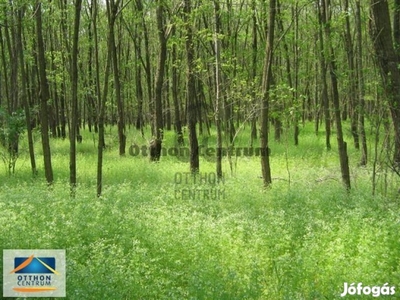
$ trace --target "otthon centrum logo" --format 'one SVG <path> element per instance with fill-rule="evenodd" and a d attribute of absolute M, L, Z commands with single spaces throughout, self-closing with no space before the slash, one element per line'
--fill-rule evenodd
<path fill-rule="evenodd" d="M 65 250 L 3 250 L 3 297 L 65 297 Z"/>

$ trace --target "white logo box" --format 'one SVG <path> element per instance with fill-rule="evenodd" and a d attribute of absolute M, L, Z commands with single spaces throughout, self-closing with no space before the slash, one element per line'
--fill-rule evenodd
<path fill-rule="evenodd" d="M 3 249 L 3 297 L 66 297 L 66 277 L 65 250 L 57 249 Z M 42 270 L 46 270 L 46 272 L 39 271 L 30 273 L 28 268 L 24 272 L 23 269 L 28 267 L 32 263 L 38 265 Z M 55 268 L 46 264 L 39 258 L 55 258 Z M 18 266 L 15 265 L 15 257 L 24 258 L 30 258 L 26 261 L 30 263 L 24 266 L 24 262 Z M 17 266 L 19 269 L 15 271 Z"/>

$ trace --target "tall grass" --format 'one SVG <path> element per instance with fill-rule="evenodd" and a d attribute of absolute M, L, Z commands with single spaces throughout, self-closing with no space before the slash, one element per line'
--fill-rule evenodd
<path fill-rule="evenodd" d="M 53 165 L 56 181 L 50 188 L 45 184 L 41 173 L 35 180 L 30 176 L 28 156 L 22 154 L 13 177 L 1 173 L 0 214 L 0 243 L 3 249 L 67 249 L 67 299 L 339 299 L 345 282 L 361 282 L 365 285 L 382 285 L 387 282 L 393 287 L 400 284 L 400 230 L 399 203 L 397 197 L 371 196 L 369 168 L 359 169 L 355 163 L 358 152 L 351 151 L 353 189 L 347 194 L 340 181 L 339 165 L 335 147 L 328 153 L 324 148 L 324 139 L 313 136 L 311 127 L 306 127 L 302 133 L 299 146 L 295 147 L 285 143 L 271 143 L 271 159 L 274 182 L 271 189 L 263 190 L 258 157 L 233 157 L 232 172 L 228 159 L 224 158 L 224 183 L 194 183 L 191 179 L 187 184 L 175 181 L 175 174 L 188 172 L 188 164 L 175 157 L 163 157 L 159 163 L 150 163 L 146 157 L 119 157 L 113 133 L 108 132 L 104 164 L 104 191 L 101 198 L 95 197 L 96 155 L 96 138 L 89 133 L 84 132 L 84 143 L 78 145 L 78 187 L 76 197 L 70 199 L 68 183 L 68 141 L 52 140 Z M 175 191 L 194 188 L 206 190 L 219 189 L 224 193 L 217 200 L 185 197 Z M 213 173 L 215 168 L 211 158 L 201 158 L 201 173 Z M 132 131 L 127 140 L 140 145 L 146 141 Z M 174 147 L 174 134 L 166 133 L 165 146 Z M 243 135 L 238 137 L 237 144 L 246 146 L 247 139 Z M 210 137 L 208 144 L 213 146 L 214 141 Z"/>

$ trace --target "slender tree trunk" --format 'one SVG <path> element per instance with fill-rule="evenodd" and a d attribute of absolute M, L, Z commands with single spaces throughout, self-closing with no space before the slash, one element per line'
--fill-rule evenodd
<path fill-rule="evenodd" d="M 342 178 L 342 180 L 348 191 L 351 188 L 350 179 L 349 165 L 347 151 L 347 145 L 343 138 L 343 133 L 341 120 L 340 105 L 339 97 L 338 84 L 336 72 L 335 57 L 333 47 L 331 42 L 330 21 L 330 7 L 329 0 L 327 6 L 323 0 L 322 2 L 322 8 L 325 12 L 324 16 L 323 23 L 325 29 L 326 43 L 328 48 L 329 54 L 328 64 L 332 85 L 332 92 L 336 126 L 337 136 L 338 148 Z"/>
<path fill-rule="evenodd" d="M 168 65 L 167 63 L 166 77 L 169 79 L 166 81 L 165 90 L 165 110 L 164 108 L 165 114 L 164 127 L 165 127 L 167 131 L 171 131 L 172 125 L 171 105 L 170 100 L 170 77 Z"/>
<path fill-rule="evenodd" d="M 222 140 L 221 119 L 221 115 L 220 111 L 221 101 L 220 88 L 221 84 L 220 51 L 220 38 L 219 40 L 221 22 L 220 19 L 220 7 L 218 1 L 214 0 L 214 11 L 215 27 L 214 40 L 215 62 L 215 81 L 216 89 L 215 112 L 215 120 L 217 135 L 217 144 L 216 167 L 216 171 L 218 179 L 222 178 Z"/>
<path fill-rule="evenodd" d="M 61 62 L 63 66 L 70 64 L 70 59 L 69 57 L 70 51 L 68 34 L 67 21 L 67 10 L 66 6 L 67 6 L 66 0 L 59 1 L 60 5 L 61 13 L 61 23 L 60 25 L 62 33 L 61 38 L 63 45 L 67 51 L 62 51 L 61 56 Z M 66 139 L 66 131 L 69 126 L 68 111 L 66 100 L 67 96 L 67 90 L 66 77 L 63 71 L 62 80 L 60 86 L 60 113 L 61 131 L 61 135 L 62 139 Z"/>
<path fill-rule="evenodd" d="M 143 137 L 144 135 L 144 128 L 143 107 L 143 103 L 144 99 L 143 95 L 142 78 L 142 70 L 140 64 L 137 64 L 135 68 L 135 78 L 136 90 L 136 94 L 138 105 L 137 112 L 136 125 L 136 129 L 141 131 Z M 138 62 L 142 57 L 141 52 L 140 39 L 141 38 L 137 37 L 137 41 L 135 49 L 135 58 Z"/>
<path fill-rule="evenodd" d="M 178 97 L 179 97 L 178 92 L 178 69 L 177 65 L 178 63 L 177 52 L 177 48 L 176 44 L 173 44 L 172 49 L 172 96 L 174 108 L 174 117 L 175 131 L 177 135 L 177 139 L 178 145 L 183 145 L 184 143 L 183 135 L 182 130 L 181 115 L 179 102 Z M 175 33 L 175 27 L 171 30 L 173 30 L 173 36 Z"/>
<path fill-rule="evenodd" d="M 266 46 L 266 53 L 264 65 L 263 75 L 262 90 L 263 96 L 262 100 L 261 121 L 260 144 L 262 153 L 261 158 L 261 163 L 264 186 L 267 187 L 272 183 L 272 181 L 269 158 L 268 138 L 269 110 L 269 105 L 270 91 L 272 79 L 272 66 L 273 60 L 274 38 L 275 23 L 276 9 L 276 0 L 270 0 L 269 5 L 269 13 L 268 28 Z"/>
<path fill-rule="evenodd" d="M 201 80 L 198 78 L 196 78 L 195 86 L 196 94 L 195 102 L 196 102 L 197 121 L 199 125 L 199 135 L 202 136 L 203 134 L 203 125 L 202 114 L 204 110 L 202 105 L 204 98 L 201 96 L 204 96 L 203 87 Z"/>
<path fill-rule="evenodd" d="M 45 54 L 43 38 L 42 32 L 42 21 L 41 2 L 38 0 L 36 2 L 36 11 L 35 9 L 37 47 L 38 65 L 39 76 L 40 80 L 40 109 L 41 131 L 43 154 L 44 160 L 45 176 L 48 183 L 51 184 L 53 181 L 53 173 L 51 161 L 51 156 L 49 136 L 48 115 L 49 109 L 48 105 L 49 95 L 49 89 L 46 72 Z"/>
<path fill-rule="evenodd" d="M 191 0 L 184 0 L 184 21 L 186 25 L 186 44 L 187 66 L 187 122 L 189 134 L 190 163 L 190 170 L 193 174 L 199 172 L 199 155 L 198 142 L 196 128 L 196 95 L 196 91 L 194 69 L 194 55 L 193 36 L 190 19 L 192 6 L 191 5 Z"/>
<path fill-rule="evenodd" d="M 4 85 L 4 90 L 5 98 L 8 99 L 10 98 L 9 88 L 10 90 L 9 84 L 8 73 L 6 56 L 5 49 L 5 42 L 4 44 L 5 39 L 3 34 L 3 30 L 5 31 L 6 29 L 2 27 L 0 27 L 0 38 L 1 52 L 1 56 L 3 69 Z M 9 103 L 7 100 L 7 107 L 9 111 Z M 7 18 L 4 19 L 7 20 Z"/>
<path fill-rule="evenodd" d="M 319 27 L 319 44 L 320 58 L 321 78 L 321 82 L 323 86 L 322 89 L 322 102 L 324 113 L 326 145 L 327 150 L 331 149 L 330 139 L 331 131 L 331 126 L 329 102 L 328 94 L 327 75 L 327 66 L 324 42 L 323 29 L 323 23 L 326 18 L 326 11 L 322 8 L 321 8 L 320 4 L 324 4 L 324 0 L 322 1 L 317 0 L 318 11 L 319 21 L 320 26 Z"/>
<path fill-rule="evenodd" d="M 88 86 L 90 91 L 95 88 L 93 73 L 93 26 L 93 22 L 89 22 L 88 27 L 88 38 L 89 42 L 88 57 Z M 87 98 L 88 119 L 89 132 L 92 132 L 92 125 L 93 125 L 95 133 L 98 133 L 97 115 L 96 100 L 95 93 L 90 92 Z M 94 15 L 93 14 L 94 5 L 93 0 L 89 7 L 90 16 Z"/>
<path fill-rule="evenodd" d="M 123 102 L 121 94 L 121 84 L 119 71 L 119 67 L 118 56 L 115 39 L 115 24 L 118 12 L 120 6 L 121 0 L 107 0 L 107 11 L 109 26 L 109 34 L 110 42 L 109 44 L 111 53 L 113 69 L 114 82 L 116 102 L 117 102 L 117 116 L 118 114 L 117 123 L 119 143 L 119 155 L 125 155 L 126 141 L 125 130 L 124 111 Z"/>
<path fill-rule="evenodd" d="M 292 52 L 290 51 L 284 35 L 282 37 L 285 59 L 286 74 L 288 82 L 289 88 L 294 91 L 292 93 L 291 105 L 296 106 L 297 97 L 298 79 L 298 65 L 299 61 L 298 52 L 298 22 L 297 1 L 295 7 L 292 11 L 292 18 L 294 19 L 295 27 L 293 46 Z M 298 146 L 299 140 L 299 136 L 298 113 L 296 109 L 293 116 L 294 138 L 294 145 Z M 281 138 L 282 128 L 282 122 L 280 117 L 274 118 L 275 132 L 275 140 L 280 142 Z M 280 3 L 281 2 L 277 1 L 277 12 L 278 18 L 277 22 L 278 28 L 282 34 L 285 32 L 284 30 L 281 13 Z M 290 58 L 293 57 L 294 65 L 294 72 L 292 70 Z M 292 76 L 293 72 L 295 76 L 293 83 Z"/>
<path fill-rule="evenodd" d="M 356 0 L 356 8 L 355 12 L 356 26 L 356 62 L 358 90 L 358 101 L 359 105 L 358 122 L 358 126 L 359 136 L 361 143 L 361 152 L 360 165 L 364 167 L 367 163 L 368 154 L 367 149 L 367 143 L 365 130 L 364 119 L 365 110 L 364 87 L 363 62 L 363 56 L 362 51 L 363 47 L 362 42 L 361 14 L 360 0 Z"/>
<path fill-rule="evenodd" d="M 9 60 L 15 63 L 9 64 L 10 78 L 10 99 L 8 99 L 9 105 L 9 109 L 11 109 L 7 112 L 11 115 L 16 112 L 19 107 L 19 90 L 20 88 L 18 78 L 18 70 L 19 60 L 18 49 L 19 45 L 17 44 L 18 38 L 16 37 L 17 33 L 17 29 L 16 26 L 7 26 L 6 31 L 6 37 L 8 46 L 9 56 Z M 7 146 L 10 158 L 9 171 L 11 172 L 8 174 L 14 173 L 15 163 L 18 156 L 19 135 L 18 133 L 8 134 L 8 141 Z M 9 11 L 11 23 L 12 25 L 17 15 L 17 13 L 12 3 L 10 3 Z"/>
<path fill-rule="evenodd" d="M 149 32 L 146 24 L 145 13 L 143 10 L 143 5 L 142 0 L 135 0 L 136 7 L 141 16 L 141 20 L 143 33 L 145 58 L 144 66 L 146 77 L 146 83 L 148 100 L 149 106 L 151 131 L 154 132 L 154 121 L 152 118 L 154 114 L 154 107 L 153 92 L 152 88 L 153 84 L 152 83 L 151 60 L 151 53 L 149 43 Z"/>
<path fill-rule="evenodd" d="M 97 28 L 98 6 L 98 0 L 94 0 L 94 9 L 92 17 L 93 26 L 94 44 L 95 67 L 96 77 L 96 93 L 98 101 L 98 125 L 99 129 L 98 134 L 98 143 L 97 148 L 98 152 L 97 171 L 97 196 L 100 197 L 102 193 L 103 179 L 103 153 L 105 146 L 105 141 L 104 137 L 105 131 L 105 108 L 106 100 L 108 92 L 108 85 L 110 73 L 111 63 L 111 55 L 110 51 L 107 52 L 107 56 L 105 72 L 104 79 L 103 94 L 101 96 L 100 77 L 100 73 L 99 54 L 98 35 Z M 108 49 L 110 49 L 110 40 L 108 37 Z"/>
<path fill-rule="evenodd" d="M 103 91 L 103 96 L 100 95 L 100 88 L 98 85 L 98 99 L 100 103 L 98 119 L 98 124 L 99 128 L 98 135 L 98 143 L 97 148 L 98 146 L 97 177 L 97 196 L 100 197 L 102 193 L 103 179 L 103 153 L 105 146 L 105 123 L 104 125 L 105 117 L 105 108 L 106 100 L 108 92 L 108 81 L 110 73 L 110 63 L 111 59 L 110 57 L 110 53 L 108 53 L 107 62 L 105 73 Z M 97 62 L 96 72 L 100 73 L 99 67 Z M 98 49 L 95 50 L 97 53 Z"/>
<path fill-rule="evenodd" d="M 21 91 L 20 95 L 24 106 L 27 131 L 28 143 L 32 173 L 35 177 L 37 175 L 37 171 L 34 150 L 34 145 L 32 133 L 31 120 L 29 103 L 27 97 L 27 74 L 26 74 L 23 50 L 22 33 L 22 20 L 24 16 L 24 8 L 19 8 L 18 14 L 17 41 L 20 67 L 21 77 Z"/>
<path fill-rule="evenodd" d="M 19 97 L 18 76 L 18 57 L 16 49 L 16 27 L 12 25 L 13 20 L 11 19 L 11 24 L 6 23 L 5 30 L 5 34 L 7 47 L 9 55 L 9 60 L 14 63 L 8 64 L 9 68 L 10 76 L 10 97 L 8 100 L 8 113 L 11 114 L 16 111 L 19 106 L 18 101 Z M 12 19 L 15 15 L 15 11 L 14 6 L 11 1 L 9 4 L 9 9 L 8 13 Z M 15 149 L 10 148 L 10 155 Z M 13 140 L 10 146 L 13 146 L 14 142 Z M 16 145 L 18 149 L 18 140 Z M 4 18 L 7 19 L 8 17 Z"/>
<path fill-rule="evenodd" d="M 52 80 L 50 87 L 50 96 L 52 100 L 53 98 L 52 105 L 52 112 L 50 118 L 50 129 L 52 133 L 52 137 L 54 138 L 58 137 L 57 133 L 58 123 L 59 125 L 58 118 L 59 111 L 58 106 L 58 101 L 57 96 L 58 98 L 57 89 L 57 82 L 56 80 Z M 55 51 L 54 42 L 55 36 L 54 38 L 54 33 L 50 30 L 49 34 L 50 52 L 51 53 L 50 66 L 51 72 L 56 73 L 55 58 L 55 54 L 54 56 Z M 53 9 L 49 12 L 53 13 Z"/>
<path fill-rule="evenodd" d="M 292 12 L 295 23 L 294 42 L 294 76 L 293 85 L 294 89 L 293 96 L 294 106 L 299 107 L 298 103 L 299 99 L 299 66 L 300 62 L 299 47 L 299 17 L 298 2 L 296 1 L 294 10 Z M 296 146 L 299 145 L 299 136 L 300 132 L 299 125 L 299 118 L 300 114 L 296 109 L 294 112 L 294 143 Z M 304 108 L 303 111 L 304 113 Z"/>
<path fill-rule="evenodd" d="M 73 196 L 75 192 L 74 190 L 76 186 L 76 144 L 78 113 L 78 48 L 79 34 L 80 20 L 81 8 L 82 0 L 75 0 L 75 8 L 74 31 L 73 35 L 72 56 L 71 54 L 72 60 L 71 72 L 72 92 L 71 119 L 71 127 L 69 136 L 70 142 L 70 182 L 71 192 Z"/>
<path fill-rule="evenodd" d="M 400 62 L 400 0 L 394 0 L 394 4 L 393 21 L 393 29 L 394 49 L 395 49 L 397 56 L 397 58 Z"/>
<path fill-rule="evenodd" d="M 160 50 L 158 60 L 158 66 L 156 76 L 154 99 L 155 109 L 155 123 L 153 135 L 153 140 L 150 146 L 150 157 L 152 161 L 157 161 L 160 159 L 162 143 L 163 135 L 163 112 L 162 107 L 163 85 L 165 69 L 167 54 L 167 42 L 165 34 L 164 16 L 164 12 L 162 0 L 158 0 L 156 10 L 157 26 Z"/>
<path fill-rule="evenodd" d="M 256 108 L 257 96 L 255 86 L 256 86 L 257 70 L 258 60 L 257 62 L 258 44 L 258 31 L 257 33 L 258 24 L 256 10 L 256 0 L 252 0 L 251 6 L 252 8 L 252 62 L 251 77 L 251 81 L 253 85 L 252 94 L 252 100 L 253 104 L 251 108 L 250 114 L 252 115 L 251 120 L 251 136 L 250 147 L 253 147 L 253 142 L 257 137 L 257 112 Z"/>
<path fill-rule="evenodd" d="M 350 105 L 349 107 L 351 122 L 351 130 L 353 137 L 354 142 L 354 146 L 357 150 L 360 148 L 358 127 L 358 123 L 359 105 L 356 94 L 357 88 L 357 81 L 356 70 L 354 62 L 354 49 L 352 39 L 352 34 L 350 26 L 349 0 L 344 0 L 344 9 L 346 13 L 345 20 L 346 27 L 345 32 L 345 47 L 347 55 L 348 66 L 349 76 L 349 101 Z"/>

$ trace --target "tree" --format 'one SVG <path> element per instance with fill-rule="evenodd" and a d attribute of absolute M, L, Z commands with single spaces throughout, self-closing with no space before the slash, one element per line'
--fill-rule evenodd
<path fill-rule="evenodd" d="M 260 136 L 260 145 L 262 153 L 261 158 L 261 163 L 264 186 L 268 187 L 272 182 L 271 172 L 269 158 L 268 138 L 269 110 L 269 106 L 270 92 L 272 80 L 272 72 L 274 41 L 275 22 L 276 10 L 276 0 L 270 0 L 269 9 L 268 30 L 267 34 L 266 47 L 266 51 L 263 74 L 262 88 L 263 98 L 262 96 L 261 122 L 260 129 L 261 127 Z"/>
<path fill-rule="evenodd" d="M 354 47 L 352 38 L 352 34 L 350 24 L 349 0 L 344 0 L 345 26 L 344 38 L 345 42 L 345 47 L 347 55 L 348 66 L 349 82 L 349 106 L 351 122 L 351 130 L 353 137 L 354 142 L 354 146 L 356 149 L 360 149 L 358 119 L 359 112 L 359 108 L 358 99 L 356 94 L 357 90 L 357 80 L 358 80 L 356 72 L 355 58 Z M 343 120 L 345 120 L 347 116 L 347 105 L 343 105 Z"/>
<path fill-rule="evenodd" d="M 384 89 L 388 102 L 394 129 L 394 149 L 393 162 L 397 169 L 400 165 L 400 84 L 399 55 L 397 54 L 393 43 L 392 32 L 390 24 L 390 17 L 388 4 L 388 0 L 370 0 L 370 35 L 373 43 L 377 65 L 380 71 Z"/>
<path fill-rule="evenodd" d="M 117 17 L 120 12 L 119 8 L 120 6 L 121 0 L 106 0 L 107 8 L 107 14 L 108 20 L 109 32 L 108 36 L 110 40 L 109 46 L 109 50 L 111 54 L 112 60 L 113 71 L 115 92 L 117 105 L 118 117 L 117 123 L 119 143 L 119 155 L 125 155 L 126 141 L 125 131 L 124 110 L 122 97 L 121 92 L 121 84 L 120 79 L 118 58 L 117 53 L 117 49 L 115 39 L 115 25 Z"/>
<path fill-rule="evenodd" d="M 157 23 L 157 27 L 159 43 L 160 50 L 158 58 L 158 66 L 156 76 L 155 89 L 154 96 L 155 110 L 154 127 L 153 138 L 151 146 L 151 161 L 157 161 L 160 159 L 163 135 L 163 112 L 162 107 L 163 85 L 166 61 L 167 57 L 167 40 L 165 28 L 164 13 L 164 4 L 162 0 L 158 0 L 157 3 L 156 13 Z"/>
<path fill-rule="evenodd" d="M 336 61 L 332 43 L 331 41 L 330 18 L 330 1 L 328 0 L 326 2 L 322 1 L 322 5 L 321 9 L 323 12 L 322 16 L 322 20 L 324 27 L 325 36 L 325 40 L 327 44 L 328 50 L 327 65 L 328 63 L 329 70 L 332 86 L 332 97 L 334 108 L 335 119 L 337 135 L 338 150 L 339 154 L 342 180 L 347 189 L 350 190 L 351 186 L 350 181 L 350 176 L 348 159 L 347 150 L 347 145 L 343 138 L 343 134 L 341 117 L 340 108 L 337 73 L 336 66 L 335 61 Z"/>
<path fill-rule="evenodd" d="M 222 141 L 221 118 L 221 84 L 221 78 L 220 45 L 220 28 L 221 24 L 220 15 L 220 7 L 218 1 L 214 0 L 214 11 L 215 27 L 214 40 L 215 62 L 215 81 L 216 89 L 215 112 L 214 110 L 215 118 L 215 122 L 217 134 L 217 145 L 216 168 L 216 172 L 218 179 L 222 178 Z"/>
<path fill-rule="evenodd" d="M 367 142 L 366 138 L 364 117 L 365 113 L 365 104 L 364 93 L 365 87 L 364 83 L 363 60 L 363 43 L 362 39 L 361 16 L 361 9 L 360 0 L 356 0 L 356 8 L 355 12 L 356 24 L 356 60 L 357 78 L 357 82 L 358 100 L 359 106 L 355 108 L 358 109 L 358 124 L 359 136 L 361 143 L 361 152 L 360 165 L 364 167 L 367 163 L 368 154 L 367 149 Z"/>
<path fill-rule="evenodd" d="M 96 84 L 96 93 L 98 105 L 98 138 L 97 151 L 98 155 L 97 168 L 97 196 L 100 197 L 102 193 L 103 179 L 103 153 L 105 146 L 105 139 L 104 135 L 105 131 L 105 112 L 106 100 L 108 92 L 108 83 L 110 74 L 111 62 L 111 55 L 110 51 L 107 51 L 106 65 L 104 78 L 103 93 L 101 94 L 100 80 L 100 76 L 99 47 L 98 33 L 97 29 L 98 5 L 98 0 L 94 0 L 93 4 L 91 16 L 91 20 L 93 23 L 94 33 L 93 31 L 94 39 L 94 50 L 95 62 Z M 108 47 L 110 47 L 111 39 L 107 36 Z"/>
<path fill-rule="evenodd" d="M 28 143 L 30 158 L 32 174 L 35 176 L 37 173 L 36 163 L 34 151 L 34 146 L 32 133 L 31 122 L 31 116 L 29 104 L 27 94 L 28 90 L 27 89 L 27 76 L 25 68 L 24 52 L 22 40 L 22 31 L 23 27 L 22 22 L 23 17 L 25 8 L 23 7 L 18 10 L 17 35 L 16 34 L 17 39 L 17 46 L 20 66 L 21 80 L 21 90 L 20 95 L 22 99 L 23 104 L 25 113 L 25 117 L 27 132 Z"/>
<path fill-rule="evenodd" d="M 197 119 L 196 114 L 196 90 L 194 68 L 194 53 L 193 36 L 190 17 L 191 17 L 191 8 L 192 10 L 191 0 L 184 0 L 184 18 L 186 33 L 186 41 L 185 45 L 186 47 L 187 69 L 187 120 L 189 135 L 190 163 L 190 170 L 193 174 L 199 172 L 199 155 L 198 142 L 196 128 Z"/>
<path fill-rule="evenodd" d="M 75 10 L 74 31 L 73 35 L 72 58 L 71 76 L 72 86 L 72 103 L 71 116 L 70 141 L 70 183 L 72 192 L 76 185 L 76 136 L 78 124 L 77 120 L 78 118 L 78 53 L 78 46 L 79 36 L 80 20 L 81 8 L 82 0 L 75 0 Z"/>
<path fill-rule="evenodd" d="M 324 27 L 323 23 L 326 18 L 326 11 L 321 7 L 320 3 L 325 5 L 324 0 L 322 1 L 317 0 L 318 14 L 319 26 L 318 30 L 318 34 L 320 57 L 320 67 L 322 87 L 322 102 L 324 113 L 326 145 L 327 150 L 331 149 L 330 137 L 331 133 L 331 127 L 330 112 L 328 92 L 327 77 L 327 68 L 326 53 L 324 43 L 323 27 Z"/>
<path fill-rule="evenodd" d="M 46 65 L 44 43 L 43 39 L 42 20 L 42 5 L 41 1 L 37 0 L 36 3 L 35 13 L 36 25 L 37 52 L 38 60 L 38 69 L 40 85 L 40 91 L 39 95 L 40 99 L 40 110 L 41 132 L 43 153 L 45 173 L 46 180 L 50 185 L 53 181 L 53 173 L 51 161 L 51 155 L 49 135 L 49 126 L 48 113 L 50 108 L 48 104 L 49 98 L 49 88 L 46 71 Z"/>
<path fill-rule="evenodd" d="M 172 94 L 174 110 L 174 119 L 175 131 L 177 135 L 177 142 L 180 146 L 184 144 L 183 133 L 182 128 L 181 113 L 179 100 L 178 83 L 178 66 L 177 47 L 177 43 L 173 43 L 172 48 L 171 54 L 172 64 Z M 174 36 L 176 31 L 176 26 L 173 26 L 171 33 Z"/>

